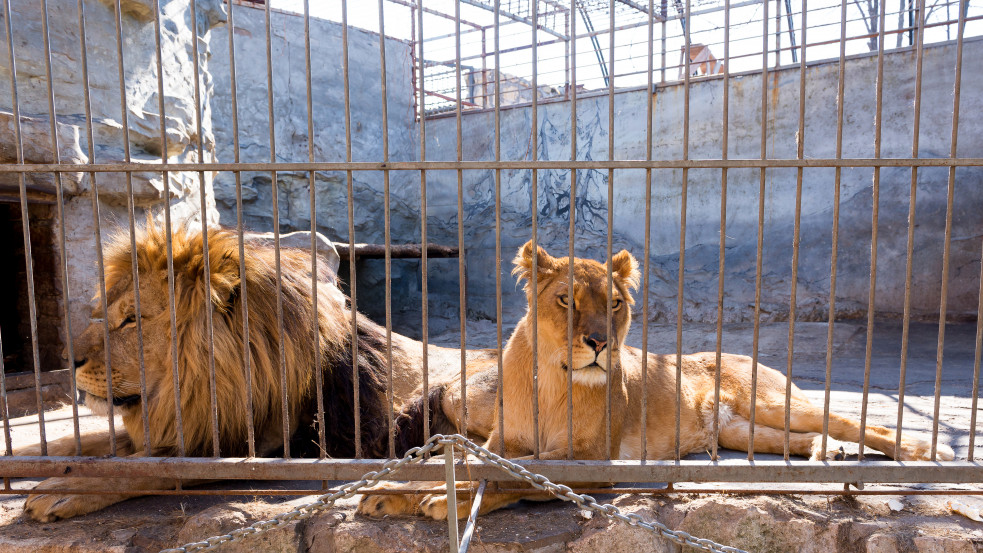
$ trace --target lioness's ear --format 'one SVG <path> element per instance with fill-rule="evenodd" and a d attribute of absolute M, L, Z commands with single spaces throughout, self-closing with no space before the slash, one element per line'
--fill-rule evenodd
<path fill-rule="evenodd" d="M 615 275 L 622 279 L 630 289 L 635 290 L 639 287 L 640 281 L 640 275 L 637 260 L 626 250 L 622 250 L 612 257 L 612 269 Z"/>
<path fill-rule="evenodd" d="M 521 247 L 519 249 L 516 256 L 513 260 L 514 268 L 512 272 L 513 276 L 517 277 L 518 282 L 526 281 L 531 282 L 534 274 L 533 267 L 533 242 L 529 241 Z M 556 259 L 551 256 L 541 247 L 536 246 L 536 261 L 537 267 L 536 275 L 540 280 L 549 275 L 556 269 Z"/>

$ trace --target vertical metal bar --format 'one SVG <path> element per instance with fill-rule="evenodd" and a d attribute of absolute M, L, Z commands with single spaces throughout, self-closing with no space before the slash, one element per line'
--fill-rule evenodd
<path fill-rule="evenodd" d="M 939 324 L 937 352 L 931 454 L 931 460 L 936 461 L 940 409 L 941 378 L 946 317 L 952 226 L 956 165 L 949 167 L 948 176 L 946 218 L 940 299 Z M 961 0 L 958 19 L 957 40 L 957 51 L 954 82 L 952 123 L 949 159 L 957 158 L 957 147 L 960 101 L 964 36 L 967 10 L 964 5 L 968 7 L 968 0 Z"/>
<path fill-rule="evenodd" d="M 459 255 L 458 259 L 459 275 L 459 307 L 460 329 L 461 405 L 461 429 L 466 432 L 468 426 L 467 411 L 466 324 L 466 262 L 464 241 L 463 178 L 463 171 L 458 166 L 457 173 L 457 222 Z M 455 0 L 455 33 L 456 109 L 456 160 L 459 164 L 463 159 L 461 75 L 461 29 L 460 0 Z"/>
<path fill-rule="evenodd" d="M 391 261 L 391 207 L 390 174 L 387 168 L 383 173 L 385 264 L 385 305 L 387 378 L 388 422 L 389 433 L 388 446 L 389 457 L 395 457 L 395 435 L 393 381 L 392 348 Z M 379 12 L 380 83 L 382 100 L 381 109 L 383 162 L 388 164 L 389 158 L 387 74 L 385 47 L 384 7 L 383 0 L 379 0 L 378 6 Z"/>
<path fill-rule="evenodd" d="M 483 108 L 487 107 L 487 61 L 486 28 L 481 28 L 481 61 L 482 65 L 481 82 L 481 97 L 480 106 Z"/>
<path fill-rule="evenodd" d="M 803 174 L 804 167 L 798 166 L 796 173 L 796 193 L 793 236 L 793 249 L 788 336 L 786 381 L 784 415 L 784 458 L 789 459 L 790 448 L 789 444 L 791 428 L 791 393 L 794 353 L 794 339 L 797 308 L 797 288 L 802 202 Z M 803 47 L 800 58 L 798 131 L 796 137 L 797 159 L 804 159 L 805 128 L 806 78 L 806 53 Z M 801 0 L 802 6 L 801 15 L 802 21 L 801 25 L 802 43 L 806 44 L 807 16 L 807 0 Z"/>
<path fill-rule="evenodd" d="M 444 443 L 445 473 L 447 501 L 447 517 L 449 537 L 449 549 L 452 553 L 456 553 L 459 547 L 458 528 L 456 487 L 456 481 L 454 461 L 454 448 L 452 443 Z"/>
<path fill-rule="evenodd" d="M 503 361 L 502 357 L 503 347 L 503 339 L 502 318 L 503 314 L 502 295 L 502 271 L 501 232 L 502 228 L 501 213 L 501 169 L 495 168 L 495 193 L 496 287 L 496 334 L 497 356 L 497 393 L 499 444 L 501 454 L 505 457 L 504 420 Z M 494 14 L 495 64 L 495 96 L 494 115 L 495 137 L 495 161 L 501 161 L 501 78 L 502 74 L 500 68 L 500 25 L 501 11 L 500 0 L 494 0 L 495 10 Z"/>
<path fill-rule="evenodd" d="M 135 208 L 132 187 L 132 172 L 126 172 L 127 208 L 131 254 L 132 274 L 134 290 L 134 305 L 138 346 L 138 358 L 141 388 L 141 395 L 143 407 L 141 417 L 144 434 L 145 454 L 149 454 L 149 425 L 147 411 L 144 353 L 140 291 L 139 267 L 136 252 Z M 115 26 L 116 40 L 118 80 L 120 97 L 121 123 L 123 134 L 123 141 L 124 161 L 128 164 L 131 160 L 129 140 L 127 96 L 125 86 L 125 73 L 122 34 L 122 25 L 120 0 L 116 0 L 114 22 Z"/>
<path fill-rule="evenodd" d="M 421 222 L 421 286 L 422 304 L 421 308 L 422 318 L 422 373 L 423 389 L 425 394 L 429 391 L 428 344 L 429 337 L 428 326 L 429 312 L 428 295 L 427 208 L 427 189 L 426 170 L 420 170 Z M 426 161 L 425 76 L 423 10 L 423 0 L 418 0 L 417 18 L 419 54 L 418 61 L 419 104 L 420 150 L 420 161 Z M 430 439 L 430 409 L 429 402 L 423 401 L 424 427 L 424 442 Z"/>
<path fill-rule="evenodd" d="M 73 343 L 69 305 L 70 291 L 68 280 L 68 267 L 65 230 L 63 186 L 61 173 L 54 173 L 56 184 L 56 200 L 59 231 L 60 260 L 65 335 L 66 339 L 67 367 L 71 375 L 70 387 L 73 427 L 73 432 L 76 444 L 76 454 L 81 456 L 81 446 L 75 376 Z M 47 87 L 47 94 L 53 162 L 61 164 L 57 125 L 57 116 L 54 99 L 51 63 L 51 52 L 49 31 L 47 1 L 41 0 L 42 14 L 42 31 L 45 61 L 45 72 Z M 145 386 L 141 389 L 145 394 Z"/>
<path fill-rule="evenodd" d="M 353 404 L 355 408 L 355 452 L 356 458 L 362 458 L 360 402 L 360 397 L 358 357 L 358 339 L 356 281 L 356 260 L 353 255 L 349 261 L 349 277 L 352 338 L 351 343 L 352 351 L 351 355 L 353 370 Z M 350 75 L 347 0 L 341 0 L 342 22 L 342 57 L 344 92 L 345 143 L 347 164 L 352 162 L 352 146 L 350 96 Z M 347 205 L 349 245 L 349 252 L 355 252 L 354 197 L 352 172 L 350 168 L 346 171 L 347 191 Z M 421 105 L 424 100 L 421 94 Z"/>
<path fill-rule="evenodd" d="M 570 56 L 571 46 L 571 40 L 576 40 L 570 38 L 575 35 L 571 31 L 571 19 L 571 15 L 574 11 L 567 9 L 564 14 L 564 33 L 567 37 L 564 43 L 564 88 L 565 92 L 564 96 L 568 101 L 570 98 L 570 82 L 571 60 Z"/>
<path fill-rule="evenodd" d="M 836 313 L 835 309 L 838 251 L 841 180 L 841 167 L 837 166 L 834 170 L 834 188 L 830 272 L 830 285 L 827 330 L 826 365 L 824 391 L 823 426 L 821 452 L 821 458 L 825 459 L 828 441 L 831 389 L 834 326 Z M 845 97 L 845 72 L 846 26 L 847 17 L 846 12 L 847 0 L 841 0 L 840 21 L 840 30 L 838 74 L 836 134 L 836 158 L 841 160 L 843 145 L 843 128 Z"/>
<path fill-rule="evenodd" d="M 272 208 L 275 257 L 276 289 L 277 298 L 276 311 L 278 330 L 278 343 L 281 384 L 281 408 L 284 458 L 290 458 L 290 451 L 289 442 L 290 434 L 286 361 L 284 342 L 286 338 L 283 317 L 282 271 L 281 266 L 278 189 L 277 172 L 274 169 L 271 173 Z M 265 29 L 267 73 L 267 105 L 269 129 L 270 163 L 276 163 L 274 104 L 271 28 L 271 11 L 270 2 L 265 2 Z M 353 365 L 358 362 L 353 358 Z"/>
<path fill-rule="evenodd" d="M 608 168 L 607 204 L 608 208 L 607 221 L 606 258 L 607 278 L 606 325 L 606 336 L 608 340 L 606 367 L 610 368 L 605 372 L 606 380 L 606 408 L 605 459 L 611 459 L 613 421 L 612 420 L 612 382 L 611 378 L 612 356 L 612 351 L 615 346 L 611 340 L 613 333 L 612 325 L 613 313 L 613 240 L 614 195 L 614 168 Z M 609 33 L 608 108 L 608 161 L 614 161 L 614 99 L 615 77 L 614 67 L 615 61 L 615 0 L 609 0 Z"/>
<path fill-rule="evenodd" d="M 754 460 L 754 445 L 758 372 L 762 278 L 763 246 L 766 182 L 766 167 L 761 167 L 759 173 L 758 212 L 757 230 L 755 288 L 753 336 L 752 341 L 752 370 L 748 446 L 748 460 Z M 769 21 L 768 10 L 769 2 L 765 1 L 762 4 L 763 13 L 762 18 L 762 70 L 761 93 L 760 140 L 760 157 L 762 161 L 767 159 L 768 75 L 768 25 Z"/>
<path fill-rule="evenodd" d="M 173 258 L 171 211 L 171 199 L 169 194 L 165 194 L 165 207 L 164 211 L 165 223 L 165 235 L 167 263 L 168 307 L 170 318 L 170 338 L 175 417 L 175 426 L 177 437 L 177 451 L 179 456 L 185 456 L 185 449 L 178 358 L 176 319 L 175 284 Z M 157 69 L 158 114 L 161 145 L 161 162 L 166 164 L 168 157 L 163 78 L 160 15 L 159 0 L 154 0 L 155 61 Z M 169 172 L 163 171 L 162 179 L 165 184 L 169 182 Z M 231 26 L 231 8 L 230 10 L 230 28 Z"/>
<path fill-rule="evenodd" d="M 255 427 L 252 384 L 252 375 L 248 301 L 245 260 L 241 174 L 238 170 L 234 172 L 236 191 L 237 221 L 237 229 L 239 252 L 239 272 L 242 283 L 240 291 L 242 299 L 243 334 L 243 357 L 246 380 L 247 432 L 248 451 L 250 457 L 256 456 L 255 439 Z M 233 2 L 228 4 L 228 40 L 230 76 L 230 91 L 232 115 L 233 160 L 237 165 L 240 161 L 240 150 L 238 124 L 238 114 L 234 31 L 235 27 L 234 18 Z M 173 274 L 173 265 L 169 269 Z"/>
<path fill-rule="evenodd" d="M 482 480 L 479 485 L 472 503 L 472 508 L 466 523 L 464 531 L 461 537 L 461 542 L 457 553 L 466 553 L 469 547 L 476 525 L 476 520 L 480 510 L 480 507 L 487 484 L 487 480 Z"/>
<path fill-rule="evenodd" d="M 974 370 L 971 415 L 967 461 L 973 461 L 975 458 L 975 437 L 977 426 L 977 411 L 979 400 L 979 391 L 981 359 L 983 355 L 983 263 L 981 263 L 980 291 L 978 296 L 977 325 L 974 366 Z M 923 32 L 923 26 L 919 26 L 919 33 Z M 0 371 L 2 371 L 2 365 L 0 365 Z"/>
<path fill-rule="evenodd" d="M 316 421 L 318 431 L 319 457 L 324 458 L 326 454 L 325 419 L 324 414 L 323 379 L 321 364 L 318 281 L 317 217 L 316 204 L 316 171 L 309 171 L 309 198 L 311 243 L 310 247 L 311 263 L 311 286 L 313 299 L 312 304 L 313 315 L 312 330 L 317 408 Z M 315 159 L 312 81 L 312 60 L 310 32 L 310 13 L 309 0 L 304 0 L 305 75 L 308 134 L 308 160 L 313 163 Z"/>
<path fill-rule="evenodd" d="M 23 238 L 25 252 L 26 274 L 28 290 L 29 317 L 35 381 L 35 396 L 38 413 L 39 435 L 42 455 L 47 455 L 47 445 L 40 374 L 40 367 L 37 328 L 37 314 L 30 232 L 25 173 L 19 172 L 20 201 Z M 9 63 L 11 74 L 11 94 L 15 134 L 16 154 L 19 165 L 24 163 L 24 154 L 17 84 L 17 69 L 13 45 L 10 0 L 4 0 L 4 17 L 6 28 Z"/>
<path fill-rule="evenodd" d="M 723 314 L 726 234 L 728 168 L 721 168 L 721 192 L 719 242 L 718 289 L 715 362 L 714 413 L 711 446 L 711 458 L 715 461 L 718 457 L 720 397 L 721 379 Z M 730 22 L 730 0 L 725 0 L 724 7 L 724 44 L 723 65 L 724 69 L 723 82 L 722 133 L 722 159 L 728 159 L 729 133 L 729 70 Z"/>
<path fill-rule="evenodd" d="M 661 0 L 661 30 L 660 34 L 661 42 L 661 62 L 660 60 L 661 75 L 660 82 L 664 83 L 666 80 L 666 56 L 667 48 L 666 41 L 668 10 L 667 0 Z"/>
<path fill-rule="evenodd" d="M 645 226 L 642 293 L 642 392 L 640 420 L 641 432 L 640 438 L 641 444 L 641 462 L 647 461 L 648 365 L 649 287 L 651 248 L 652 169 L 646 168 L 645 173 Z M 652 161 L 654 104 L 653 99 L 655 93 L 653 88 L 654 56 L 654 0 L 648 0 L 648 30 L 646 112 L 646 128 L 645 157 L 646 161 Z"/>
<path fill-rule="evenodd" d="M 859 459 L 863 461 L 866 429 L 866 424 L 873 343 L 875 302 L 877 271 L 878 226 L 879 208 L 880 166 L 875 166 L 873 170 L 872 193 L 872 218 L 870 268 L 864 377 L 861 412 L 861 425 L 859 437 Z M 880 2 L 878 41 L 877 74 L 875 92 L 875 129 L 874 158 L 881 158 L 882 119 L 885 27 L 885 2 Z"/>
<path fill-rule="evenodd" d="M 775 20 L 776 24 L 775 35 L 775 66 L 776 68 L 780 67 L 782 23 L 782 16 L 783 0 L 776 0 L 776 13 Z"/>
<path fill-rule="evenodd" d="M 107 397 L 111 397 L 112 389 L 112 377 L 109 341 L 108 309 L 104 259 L 101 236 L 101 218 L 98 185 L 95 172 L 90 172 L 89 175 L 92 186 L 91 202 L 93 215 L 95 248 L 99 278 L 99 288 L 98 292 L 102 314 L 104 347 L 104 357 L 107 392 Z M 90 165 L 95 163 L 94 136 L 88 73 L 88 63 L 86 43 L 84 4 L 83 0 L 77 0 L 80 49 L 80 58 L 82 73 L 83 102 L 86 121 L 86 134 Z M 110 447 L 110 454 L 115 456 L 117 449 L 113 402 L 107 402 L 107 421 L 109 429 Z"/>
<path fill-rule="evenodd" d="M 532 226 L 532 266 L 533 270 L 530 285 L 534 292 L 531 296 L 532 300 L 533 326 L 533 424 L 534 458 L 539 459 L 540 449 L 539 414 L 538 343 L 538 293 L 535 293 L 538 289 L 538 208 L 538 170 L 531 169 L 531 195 L 530 202 Z M 538 0 L 533 0 L 531 4 L 533 25 L 531 25 L 532 66 L 531 141 L 531 156 L 534 161 L 538 160 L 538 35 Z"/>
<path fill-rule="evenodd" d="M 202 239 L 205 291 L 206 328 L 208 340 L 209 378 L 210 385 L 213 453 L 215 457 L 220 456 L 220 442 L 218 406 L 217 399 L 217 383 L 214 354 L 214 331 L 212 318 L 214 307 L 211 300 L 211 264 L 208 242 L 207 210 L 206 191 L 204 181 L 204 171 L 198 171 L 201 217 Z M 203 136 L 202 126 L 197 24 L 195 23 L 192 30 L 192 59 L 194 67 L 194 83 L 195 119 L 197 132 L 199 137 Z M 204 154 L 203 149 L 203 140 L 198 140 L 197 149 L 197 160 L 199 164 L 203 163 Z M 197 21 L 196 0 L 191 0 L 190 5 L 192 16 L 192 21 Z"/>
<path fill-rule="evenodd" d="M 13 451 L 9 420 L 9 412 L 8 408 L 5 369 L 2 352 L 3 351 L 2 342 L 2 333 L 0 333 L 0 418 L 2 418 L 5 449 L 4 455 L 10 456 L 14 455 Z M 4 477 L 4 485 L 9 488 L 9 480 Z"/>
<path fill-rule="evenodd" d="M 572 369 L 573 363 L 572 355 L 573 349 L 573 316 L 576 305 L 574 298 L 575 286 L 574 281 L 575 277 L 574 272 L 576 220 L 577 174 L 576 169 L 570 168 L 569 213 L 569 242 L 568 256 L 569 262 L 568 285 L 569 295 L 567 314 L 567 366 Z M 568 40 L 570 67 L 569 80 L 570 86 L 568 92 L 570 100 L 571 148 L 570 156 L 572 161 L 577 161 L 577 114 L 576 39 L 572 39 L 572 44 Z M 574 460 L 573 437 L 573 370 L 567 370 L 567 429 L 568 459 Z M 576 0 L 571 0 L 568 32 L 571 37 L 576 37 Z"/>
<path fill-rule="evenodd" d="M 915 225 L 918 166 L 912 166 L 911 173 L 908 219 L 908 228 L 905 275 L 905 288 L 900 370 L 898 394 L 898 410 L 896 430 L 895 452 L 900 452 L 903 428 L 902 424 L 903 420 L 909 333 L 910 327 L 910 310 L 913 263 L 914 231 Z M 922 84 L 924 34 L 920 23 L 918 29 L 915 82 L 915 94 L 913 112 L 912 142 L 911 157 L 917 159 L 919 155 L 920 119 Z M 924 0 L 919 0 L 919 18 L 924 14 Z"/>
<path fill-rule="evenodd" d="M 674 458 L 679 461 L 681 454 L 680 445 L 682 390 L 682 334 L 685 262 L 687 200 L 688 190 L 688 168 L 683 167 L 682 172 L 680 219 L 679 256 L 679 267 L 677 291 L 676 359 L 676 404 Z M 683 160 L 689 160 L 689 125 L 690 103 L 690 70 L 691 66 L 690 51 L 690 25 L 684 26 L 684 59 L 683 63 L 684 71 L 684 105 L 682 146 Z M 687 24 L 691 21 L 691 0 L 686 0 L 685 7 L 685 17 Z"/>

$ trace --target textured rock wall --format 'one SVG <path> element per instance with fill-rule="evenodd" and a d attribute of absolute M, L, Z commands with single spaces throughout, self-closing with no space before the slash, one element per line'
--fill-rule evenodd
<path fill-rule="evenodd" d="M 122 0 L 121 18 L 125 103 L 120 98 L 114 0 L 84 0 L 85 33 L 92 121 L 86 121 L 78 7 L 76 0 L 47 0 L 52 80 L 61 161 L 107 163 L 123 161 L 125 138 L 121 105 L 125 105 L 131 160 L 151 165 L 160 162 L 165 146 L 161 140 L 153 4 L 152 0 Z M 191 13 L 189 0 L 160 1 L 164 120 L 167 161 L 178 163 L 198 161 L 197 146 L 202 143 L 205 162 L 215 159 L 209 100 L 212 90 L 208 67 L 209 30 L 226 19 L 222 0 L 198 0 L 196 16 Z M 58 294 L 69 297 L 73 327 L 78 330 L 89 318 L 89 303 L 97 288 L 92 192 L 98 187 L 104 240 L 110 232 L 126 224 L 127 182 L 123 173 L 98 173 L 94 184 L 87 173 L 68 174 L 63 178 L 65 247 L 68 258 L 68 293 L 57 279 Z M 10 14 L 16 71 L 17 96 L 24 136 L 24 154 L 27 162 L 53 162 L 44 46 L 40 5 L 36 0 L 12 0 Z M 201 184 L 197 173 L 170 173 L 166 184 L 160 173 L 133 173 L 132 185 L 138 223 L 146 209 L 160 209 L 166 196 L 170 197 L 174 218 L 201 220 Z M 9 131 L 14 127 L 10 60 L 5 46 L 0 59 L 0 120 Z M 28 187 L 33 199 L 53 199 L 55 181 L 50 175 L 28 175 Z M 11 131 L 0 137 L 0 162 L 16 161 L 16 142 Z M 218 222 L 211 191 L 211 174 L 206 172 L 204 186 L 208 221 Z M 201 129 L 197 128 L 193 87 L 197 77 L 200 85 Z M 193 63 L 192 44 L 197 33 L 200 58 L 197 72 Z M 90 122 L 95 140 L 91 151 L 86 136 Z M 6 191 L 17 184 L 16 178 L 0 182 Z"/>
<path fill-rule="evenodd" d="M 464 171 L 465 242 L 468 247 L 468 310 L 479 317 L 495 316 L 494 271 L 501 270 L 508 321 L 523 309 L 524 298 L 512 292 L 509 261 L 517 247 L 532 236 L 531 171 L 502 171 L 503 266 L 494 266 L 494 171 Z M 645 171 L 615 170 L 612 206 L 608 207 L 608 171 L 586 170 L 577 173 L 576 254 L 598 258 L 605 256 L 608 219 L 612 217 L 614 249 L 627 248 L 642 260 L 645 234 Z M 687 193 L 684 319 L 696 321 L 716 321 L 721 170 L 689 170 Z M 828 307 L 834 197 L 834 169 L 806 168 L 803 181 L 797 301 L 799 319 L 826 319 Z M 841 178 L 836 311 L 840 318 L 866 314 L 872 226 L 872 168 L 843 168 Z M 759 169 L 731 169 L 728 173 L 724 318 L 733 322 L 753 320 Z M 768 169 L 765 198 L 762 307 L 764 320 L 784 320 L 789 313 L 796 174 L 794 169 Z M 961 167 L 956 171 L 948 299 L 949 316 L 973 317 L 978 307 L 982 226 L 977 207 L 983 204 L 983 169 Z M 915 317 L 938 318 L 946 205 L 947 168 L 922 168 L 918 170 L 912 312 Z M 650 317 L 658 322 L 676 320 L 682 171 L 658 170 L 652 173 Z M 903 312 L 910 168 L 885 168 L 880 171 L 876 308 L 878 315 L 897 316 Z M 955 44 L 926 47 L 919 155 L 928 158 L 949 156 Z M 883 157 L 909 157 L 911 153 L 915 62 L 912 51 L 885 55 L 882 144 Z M 875 57 L 865 56 L 846 62 L 844 157 L 874 157 Z M 835 158 L 837 63 L 817 64 L 807 69 L 804 157 Z M 795 158 L 798 121 L 798 68 L 769 73 L 768 158 Z M 761 73 L 731 78 L 729 157 L 757 159 L 760 154 Z M 556 254 L 566 254 L 569 223 L 569 170 L 546 170 L 539 173 L 536 206 L 540 243 Z M 722 80 L 694 81 L 690 91 L 690 158 L 721 158 Z M 645 159 L 646 92 L 634 91 L 615 95 L 614 159 Z M 683 86 L 670 84 L 655 95 L 653 159 L 682 159 Z M 603 96 L 578 101 L 578 160 L 608 160 L 608 98 Z M 445 241 L 457 236 L 456 176 L 432 171 L 429 184 L 431 240 Z M 539 106 L 538 157 L 542 160 L 570 159 L 570 104 L 559 103 Z M 983 74 L 963 71 L 958 156 L 983 156 L 983 122 L 967 115 L 980 109 Z M 502 159 L 531 159 L 530 108 L 502 109 Z M 465 160 L 494 159 L 494 114 L 476 113 L 463 116 Z M 456 121 L 452 116 L 427 122 L 428 160 L 454 160 Z M 965 41 L 965 60 L 983 51 L 983 40 Z"/>
<path fill-rule="evenodd" d="M 271 11 L 271 32 L 275 160 L 282 162 L 309 162 L 304 17 L 294 14 Z M 265 10 L 237 4 L 233 6 L 239 158 L 243 162 L 270 162 Z M 314 160 L 319 161 L 345 161 L 346 157 L 341 25 L 312 17 L 311 27 Z M 356 161 L 382 161 L 383 155 L 382 97 L 379 35 L 349 28 L 352 159 Z M 391 161 L 416 160 L 418 147 L 418 126 L 415 122 L 410 45 L 389 38 L 385 41 L 389 152 Z M 225 163 L 235 159 L 227 29 L 223 27 L 212 31 L 210 71 L 214 79 L 213 117 L 217 158 Z M 355 242 L 381 243 L 385 242 L 384 177 L 380 172 L 353 171 Z M 348 242 L 347 178 L 344 172 L 317 172 L 316 177 L 316 229 L 332 240 Z M 390 173 L 392 243 L 420 242 L 419 172 L 394 172 Z M 311 230 L 309 173 L 277 172 L 280 232 Z M 244 226 L 255 231 L 273 230 L 273 187 L 270 172 L 242 172 L 241 181 Z M 419 263 L 413 260 L 393 261 L 393 308 L 397 318 L 403 313 L 419 327 Z M 358 264 L 357 298 L 360 309 L 381 321 L 384 317 L 384 269 L 382 260 L 367 260 Z M 237 224 L 235 176 L 231 173 L 218 173 L 215 179 L 217 206 L 223 224 Z M 456 292 L 437 296 L 436 313 L 456 313 Z M 456 267 L 456 260 L 432 261 L 433 270 Z M 348 277 L 348 266 L 341 267 L 342 277 Z"/>

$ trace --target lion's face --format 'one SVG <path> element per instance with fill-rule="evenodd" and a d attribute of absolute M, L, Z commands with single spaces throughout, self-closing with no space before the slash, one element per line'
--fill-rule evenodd
<path fill-rule="evenodd" d="M 623 250 L 612 257 L 612 278 L 609 285 L 607 265 L 593 260 L 576 258 L 574 262 L 572 284 L 570 280 L 570 258 L 555 258 L 539 247 L 537 254 L 537 287 L 529 284 L 533 279 L 532 244 L 528 243 L 520 249 L 514 261 L 516 267 L 513 273 L 526 282 L 526 293 L 531 307 L 534 292 L 537 296 L 537 317 L 538 345 L 542 363 L 561 366 L 565 370 L 572 370 L 574 382 L 586 385 L 605 385 L 610 367 L 619 362 L 620 349 L 630 325 L 630 307 L 634 302 L 629 290 L 637 288 L 639 277 L 637 262 L 629 252 Z M 568 339 L 572 312 L 572 343 Z M 608 322 L 609 297 L 611 310 L 610 326 Z M 570 364 L 570 349 L 572 349 L 572 364 Z"/>
<path fill-rule="evenodd" d="M 146 274 L 140 274 L 140 310 L 139 329 L 142 334 L 142 351 L 139 339 L 133 280 L 131 275 L 123 275 L 117 282 L 107 282 L 111 287 L 107 292 L 108 316 L 104 313 L 101 300 L 95 301 L 89 326 L 73 342 L 78 390 L 84 392 L 86 405 L 97 412 L 106 412 L 108 399 L 124 413 L 139 406 L 141 398 L 140 374 L 141 354 L 148 385 L 152 389 L 156 380 L 170 365 L 170 338 L 171 334 L 166 283 L 166 275 Z M 108 352 L 111 371 L 112 392 L 109 396 L 106 366 Z M 108 323 L 108 349 L 105 344 L 106 323 Z"/>

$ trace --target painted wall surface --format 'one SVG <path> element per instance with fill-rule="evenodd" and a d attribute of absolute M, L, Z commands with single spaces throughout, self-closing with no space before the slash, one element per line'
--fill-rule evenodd
<path fill-rule="evenodd" d="M 684 182 L 682 170 L 655 170 L 651 178 L 651 210 L 647 212 L 645 170 L 616 170 L 610 183 L 606 170 L 579 171 L 575 204 L 577 256 L 605 257 L 607 226 L 611 224 L 615 251 L 625 247 L 643 261 L 646 223 L 650 223 L 650 319 L 667 322 L 676 321 L 682 197 L 686 190 L 684 320 L 716 321 L 722 185 L 720 169 L 692 169 Z M 839 207 L 836 317 L 858 317 L 867 314 L 875 174 L 873 168 L 842 168 L 837 202 L 835 169 L 806 167 L 801 174 L 800 235 L 796 304 L 798 320 L 825 320 L 828 313 L 834 208 Z M 468 310 L 479 317 L 495 317 L 494 270 L 502 271 L 506 312 L 520 313 L 525 299 L 512 292 L 509 262 L 517 247 L 530 238 L 533 220 L 530 170 L 501 171 L 503 266 L 494 266 L 495 175 L 493 170 L 464 171 L 464 225 L 468 256 Z M 753 320 L 760 170 L 753 168 L 727 171 L 724 319 L 729 322 Z M 767 169 L 764 199 L 762 308 L 763 320 L 785 320 L 789 314 L 798 174 L 795 168 Z M 983 169 L 975 167 L 955 170 L 949 267 L 948 316 L 973 317 L 977 313 L 983 231 Z M 948 168 L 919 168 L 917 178 L 911 311 L 915 317 L 938 318 L 946 217 Z M 879 170 L 875 310 L 879 316 L 899 316 L 903 310 L 911 168 Z M 956 47 L 950 44 L 925 48 L 918 156 L 926 159 L 949 156 Z M 537 123 L 533 125 L 530 107 L 501 111 L 502 160 L 532 159 L 531 128 L 537 129 L 536 153 L 541 160 L 570 160 L 570 102 L 539 106 Z M 911 51 L 885 54 L 880 156 L 911 157 L 916 56 Z M 876 56 L 863 56 L 846 62 L 842 156 L 862 158 L 875 157 Z M 804 158 L 835 158 L 838 63 L 816 64 L 806 68 Z M 767 74 L 766 125 L 768 158 L 795 158 L 799 115 L 799 69 L 794 67 Z M 730 78 L 728 157 L 759 159 L 762 107 L 762 75 L 758 73 Z M 690 89 L 689 155 L 692 160 L 722 158 L 723 79 L 693 80 Z M 564 170 L 540 170 L 535 205 L 540 244 L 555 254 L 565 255 L 568 247 L 570 173 Z M 669 84 L 652 96 L 654 111 L 652 157 L 657 160 L 683 159 L 684 86 Z M 644 159 L 648 93 L 637 91 L 614 95 L 614 159 Z M 578 100 L 577 159 L 608 160 L 608 96 Z M 970 115 L 980 111 L 983 74 L 963 70 L 957 156 L 983 157 L 983 121 Z M 433 172 L 427 189 L 430 196 L 430 233 L 435 241 L 456 237 L 456 176 Z M 474 113 L 463 117 L 464 160 L 494 160 L 494 113 Z M 427 122 L 428 160 L 453 160 L 456 129 L 454 117 Z M 966 41 L 963 59 L 973 59 L 983 48 L 982 41 Z M 608 203 L 609 183 L 614 202 Z"/>

